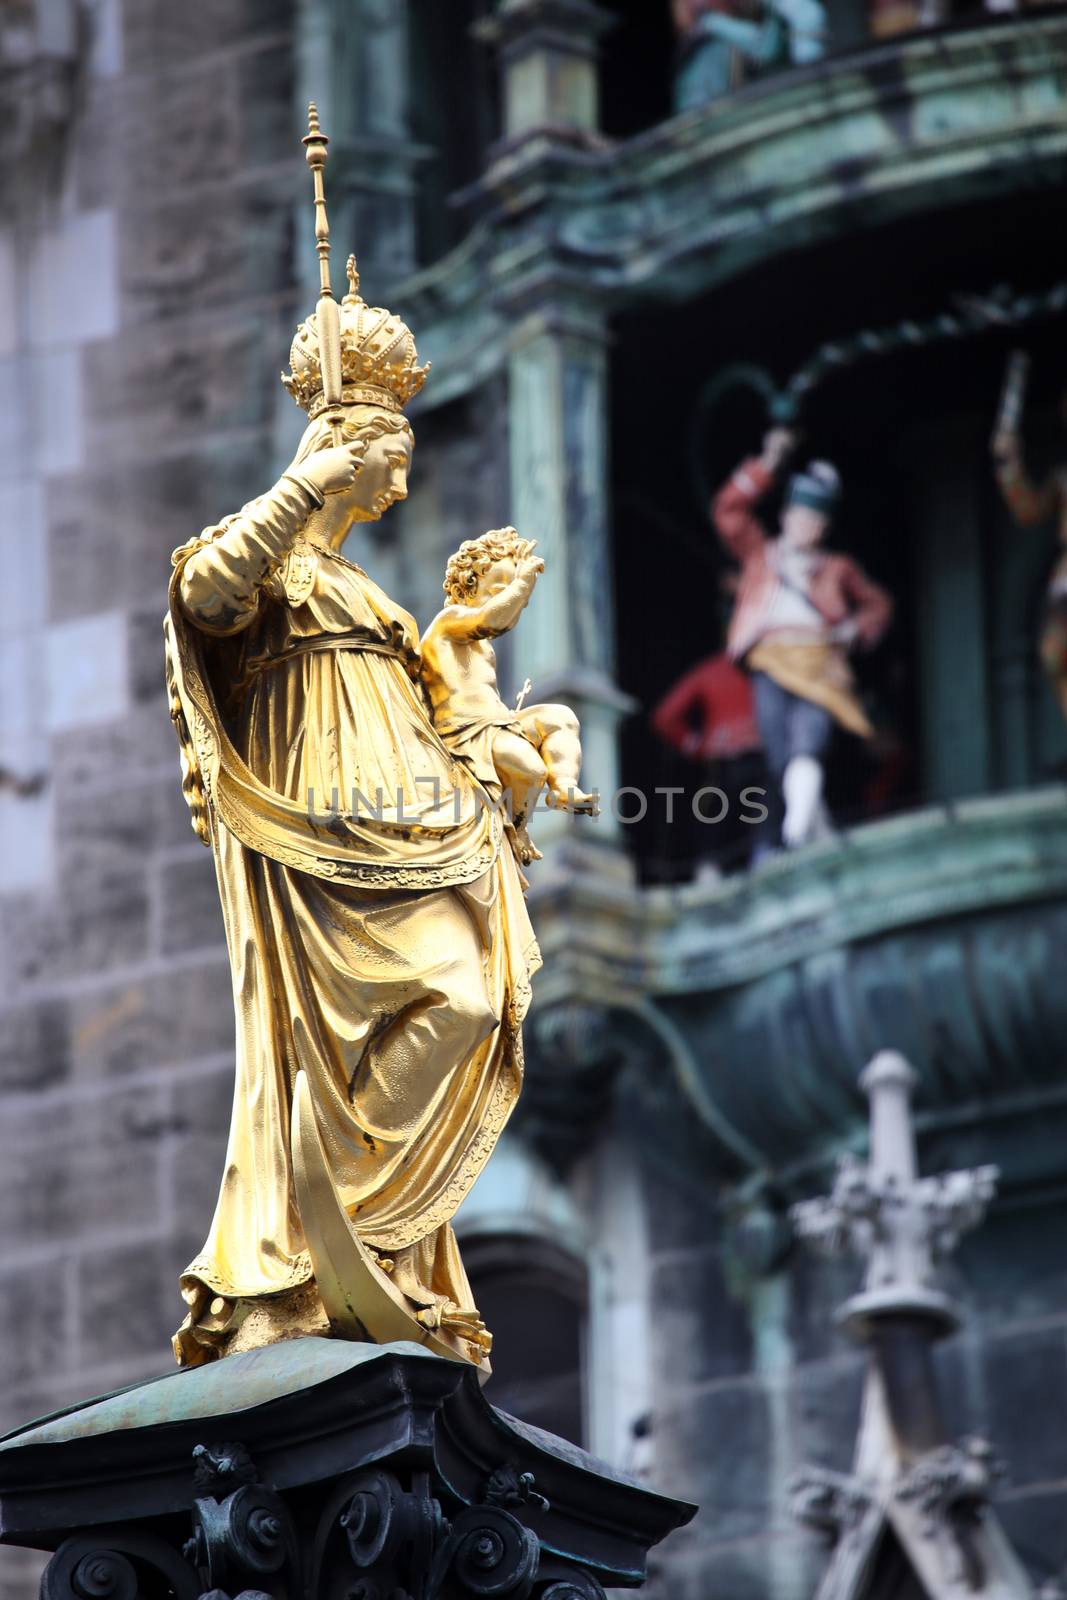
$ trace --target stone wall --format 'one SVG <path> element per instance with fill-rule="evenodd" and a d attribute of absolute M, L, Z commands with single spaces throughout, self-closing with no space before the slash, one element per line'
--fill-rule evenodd
<path fill-rule="evenodd" d="M 295 322 L 290 207 L 306 177 L 294 137 L 294 22 L 290 0 L 219 0 L 211 6 L 101 0 L 71 7 L 67 37 L 46 34 L 62 5 L 5 10 L 2 162 L 7 196 L 0 225 L 0 534 L 5 596 L 0 638 L 0 1295 L 0 1427 L 168 1368 L 170 1334 L 182 1314 L 175 1275 L 198 1247 L 210 1218 L 224 1145 L 232 1071 L 232 1014 L 223 933 L 210 857 L 188 828 L 163 683 L 161 630 L 171 549 L 270 480 L 276 448 L 277 375 Z M 0 1551 L 0 1592 L 9 1600 L 29 1594 L 36 1558 Z"/>

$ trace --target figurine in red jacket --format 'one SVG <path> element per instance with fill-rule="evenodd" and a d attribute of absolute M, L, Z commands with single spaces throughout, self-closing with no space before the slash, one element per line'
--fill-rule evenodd
<path fill-rule="evenodd" d="M 839 474 L 826 462 L 814 462 L 792 477 L 787 489 L 779 537 L 770 536 L 757 515 L 758 504 L 771 488 L 796 440 L 788 429 L 775 428 L 766 435 L 761 456 L 745 461 L 715 497 L 711 512 L 717 532 L 742 569 L 728 636 L 729 655 L 751 672 L 758 724 L 772 778 L 780 785 L 784 805 L 783 842 L 793 848 L 821 836 L 829 827 L 823 796 L 825 757 L 834 722 L 865 739 L 873 732 L 858 698 L 848 660 L 850 648 L 874 646 L 884 635 L 892 616 L 892 600 L 850 557 L 821 548 L 840 495 Z"/>
<path fill-rule="evenodd" d="M 756 722 L 750 679 L 725 653 L 718 653 L 703 660 L 690 669 L 668 692 L 654 709 L 651 719 L 652 727 L 668 744 L 696 760 L 729 760 L 760 750 L 761 741 Z"/>

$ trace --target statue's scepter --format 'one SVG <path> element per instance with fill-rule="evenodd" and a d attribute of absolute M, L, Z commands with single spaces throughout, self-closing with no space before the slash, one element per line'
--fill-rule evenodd
<path fill-rule="evenodd" d="M 320 129 L 316 104 L 311 102 L 308 109 L 308 132 L 302 141 L 306 150 L 306 160 L 314 178 L 315 233 L 320 275 L 320 295 L 316 310 L 320 366 L 326 417 L 331 427 L 334 445 L 342 444 L 342 363 L 339 312 L 330 281 L 330 237 L 324 190 L 324 175 L 329 139 Z"/>

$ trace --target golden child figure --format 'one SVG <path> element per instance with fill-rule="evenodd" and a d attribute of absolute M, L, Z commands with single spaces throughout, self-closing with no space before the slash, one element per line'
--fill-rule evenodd
<path fill-rule="evenodd" d="M 535 544 L 520 538 L 511 527 L 489 532 L 477 540 L 466 541 L 448 562 L 444 584 L 447 604 L 430 623 L 423 636 L 421 676 L 432 704 L 434 724 L 444 743 L 494 800 L 504 797 L 514 823 L 519 855 L 524 864 L 538 857 L 525 828 L 540 791 L 547 785 L 551 804 L 578 812 L 595 812 L 595 797 L 580 790 L 581 747 L 578 720 L 568 706 L 542 703 L 510 710 L 498 692 L 495 651 L 490 641 L 514 627 L 530 597 L 544 562 L 533 554 Z"/>

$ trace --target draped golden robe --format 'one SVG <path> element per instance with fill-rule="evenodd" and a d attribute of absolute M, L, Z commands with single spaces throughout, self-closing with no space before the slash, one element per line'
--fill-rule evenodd
<path fill-rule="evenodd" d="M 235 1096 L 224 1175 L 207 1241 L 182 1278 L 231 1300 L 277 1295 L 308 1282 L 313 1272 L 294 1199 L 290 1157 L 290 1114 L 296 1073 L 306 1072 L 336 1189 L 361 1240 L 396 1258 L 396 1281 L 419 1305 L 446 1298 L 465 1308 L 472 1302 L 448 1223 L 486 1161 L 518 1096 L 522 1066 L 520 1025 L 539 958 L 512 853 L 502 842 L 502 826 L 434 732 L 416 680 L 418 636 L 412 619 L 341 555 L 297 537 L 316 498 L 298 478 L 288 478 L 213 534 L 177 552 L 167 630 L 169 679 L 193 816 L 214 852 L 233 978 L 237 1033 Z M 184 1338 L 179 1359 L 203 1359 L 193 1340 Z"/>

